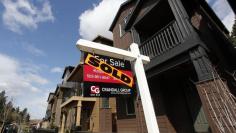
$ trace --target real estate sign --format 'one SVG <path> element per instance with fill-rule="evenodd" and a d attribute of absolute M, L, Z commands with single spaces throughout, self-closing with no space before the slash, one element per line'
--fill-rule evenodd
<path fill-rule="evenodd" d="M 86 53 L 84 57 L 83 76 L 84 96 L 93 97 L 112 97 L 120 95 L 130 95 L 134 93 L 134 82 L 133 75 L 131 69 L 131 65 L 129 61 L 122 60 L 105 56 L 97 55 L 93 55 L 89 53 Z"/>

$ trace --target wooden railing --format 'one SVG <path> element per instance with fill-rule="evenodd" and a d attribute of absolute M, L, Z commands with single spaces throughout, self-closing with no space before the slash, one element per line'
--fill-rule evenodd
<path fill-rule="evenodd" d="M 151 58 L 162 54 L 178 45 L 183 41 L 183 37 L 178 26 L 176 21 L 172 21 L 167 25 L 152 36 L 141 44 L 140 47 L 141 54 L 143 54 L 148 56 Z"/>

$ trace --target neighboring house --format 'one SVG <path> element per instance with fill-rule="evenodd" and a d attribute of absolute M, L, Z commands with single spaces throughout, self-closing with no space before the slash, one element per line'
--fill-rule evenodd
<path fill-rule="evenodd" d="M 61 119 L 61 107 L 60 109 L 61 104 L 65 101 L 72 95 L 74 95 L 75 91 L 73 87 L 74 85 L 73 83 L 67 82 L 65 80 L 70 73 L 71 73 L 74 68 L 73 66 L 67 66 L 66 68 L 65 66 L 64 72 L 62 76 L 63 81 L 62 82 L 61 84 L 58 84 L 54 93 L 50 93 L 48 97 L 48 106 L 46 112 L 45 120 L 47 121 L 48 119 L 49 123 L 49 127 L 47 128 L 58 128 L 60 127 Z"/>
<path fill-rule="evenodd" d="M 52 111 L 53 107 L 53 102 L 52 102 L 54 95 L 55 94 L 51 92 L 51 94 L 50 92 L 47 100 L 48 104 L 46 111 L 46 114 L 44 118 L 43 117 L 43 121 L 42 128 L 52 128 L 49 126 L 51 126 L 50 122 L 51 122 Z"/>
<path fill-rule="evenodd" d="M 75 131 L 88 131 L 96 133 L 107 133 L 116 132 L 116 102 L 115 98 L 106 98 L 84 97 L 83 94 L 83 57 L 84 53 L 82 51 L 81 56 L 81 60 L 80 62 L 73 70 L 64 81 L 67 82 L 72 82 L 76 85 L 74 87 L 77 92 L 75 95 L 71 95 L 71 97 L 70 97 L 61 104 L 62 115 L 60 133 Z M 98 36 L 92 41 L 105 44 L 111 46 L 113 45 L 113 41 L 104 37 L 100 36 Z"/>
<path fill-rule="evenodd" d="M 232 124 L 236 119 L 235 99 L 236 89 L 236 83 L 231 74 L 236 71 L 236 52 L 229 41 L 227 37 L 229 33 L 225 27 L 206 2 L 205 0 L 129 0 L 121 5 L 110 28 L 113 33 L 113 37 L 114 47 L 128 49 L 130 44 L 134 42 L 138 44 L 141 53 L 150 57 L 151 62 L 145 66 L 146 73 L 158 123 L 159 128 L 161 133 L 176 132 L 184 133 L 199 132 L 236 132 L 235 126 Z M 133 98 L 118 97 L 116 102 L 117 106 L 117 125 L 118 133 L 146 133 L 147 131 L 141 102 L 139 94 Z"/>

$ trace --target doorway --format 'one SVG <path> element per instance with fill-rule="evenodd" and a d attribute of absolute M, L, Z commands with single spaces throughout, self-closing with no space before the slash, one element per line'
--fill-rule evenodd
<path fill-rule="evenodd" d="M 207 133 L 211 132 L 207 121 L 206 117 L 202 108 L 202 104 L 196 88 L 194 82 L 198 80 L 194 69 L 191 64 L 182 64 L 163 73 L 155 76 L 149 79 L 150 89 L 152 96 L 155 109 L 157 116 L 167 116 L 166 124 L 166 128 L 172 128 L 171 131 L 175 130 L 174 131 L 178 133 Z"/>

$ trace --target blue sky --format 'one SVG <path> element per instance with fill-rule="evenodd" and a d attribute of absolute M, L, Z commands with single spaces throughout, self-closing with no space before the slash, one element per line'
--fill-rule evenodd
<path fill-rule="evenodd" d="M 27 107 L 33 118 L 42 118 L 45 114 L 47 97 L 49 93 L 54 91 L 56 87 L 56 84 L 61 82 L 61 77 L 64 67 L 68 65 L 76 65 L 79 61 L 80 57 L 80 53 L 75 46 L 76 41 L 80 38 L 84 38 L 90 40 L 99 34 L 100 34 L 112 39 L 112 34 L 107 31 L 120 4 L 126 0 L 72 0 L 68 1 L 56 0 L 0 0 L 0 91 L 5 90 L 16 106 L 20 106 L 22 108 Z M 233 16 L 232 12 L 228 6 L 224 4 L 225 0 L 207 0 L 211 4 L 213 9 L 217 12 L 219 16 L 229 29 L 231 28 L 233 21 Z"/>

